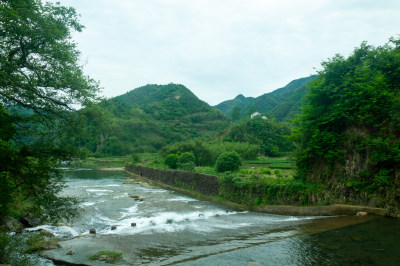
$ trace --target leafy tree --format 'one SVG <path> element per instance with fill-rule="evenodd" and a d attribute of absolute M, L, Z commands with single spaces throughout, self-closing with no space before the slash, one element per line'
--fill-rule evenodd
<path fill-rule="evenodd" d="M 197 140 L 191 141 L 179 142 L 172 145 L 166 146 L 163 147 L 160 151 L 161 154 L 165 156 L 167 154 L 172 153 L 181 154 L 186 152 L 190 152 L 194 154 L 195 158 L 195 164 L 203 166 L 204 165 L 211 165 L 215 163 L 212 159 L 211 151 L 210 150 L 204 142 L 199 139 L 195 139 Z"/>
<path fill-rule="evenodd" d="M 216 170 L 217 172 L 236 171 L 238 170 L 241 164 L 241 160 L 239 155 L 235 152 L 224 152 L 217 158 L 216 165 Z"/>
<path fill-rule="evenodd" d="M 79 64 L 79 58 L 80 54 L 71 38 L 71 31 L 81 31 L 83 27 L 78 20 L 74 9 L 48 3 L 44 5 L 39 0 L 9 0 L 0 2 L 0 14 L 2 23 L 0 25 L 0 64 L 1 68 L 0 75 L 0 95 L 3 106 L 16 105 L 32 110 L 36 113 L 43 115 L 53 114 L 65 110 L 71 110 L 73 104 L 85 104 L 94 98 L 98 85 L 92 80 L 85 76 Z"/>
<path fill-rule="evenodd" d="M 176 169 L 178 165 L 179 157 L 179 155 L 175 154 L 168 154 L 165 159 L 164 163 L 169 167 L 173 169 Z"/>
<path fill-rule="evenodd" d="M 14 200 L 25 200 L 30 202 L 33 209 L 45 219 L 54 221 L 74 214 L 74 198 L 61 198 L 57 195 L 63 187 L 57 182 L 50 182 L 51 179 L 60 179 L 61 175 L 54 166 L 61 161 L 68 160 L 78 155 L 78 151 L 72 144 L 79 129 L 76 116 L 71 112 L 76 104 L 85 106 L 95 99 L 95 94 L 98 90 L 98 84 L 83 74 L 79 61 L 79 52 L 71 38 L 72 31 L 81 31 L 83 27 L 78 21 L 78 17 L 74 9 L 51 3 L 44 4 L 37 0 L 5 0 L 0 2 L 0 115 L 1 122 L 0 131 L 0 152 L 1 156 L 0 173 L 0 186 L 2 201 L 0 207 L 0 219 L 7 215 Z"/>
<path fill-rule="evenodd" d="M 398 185 L 395 180 L 400 164 L 399 152 L 400 120 L 400 74 L 400 40 L 392 39 L 385 46 L 373 47 L 364 42 L 348 58 L 338 55 L 322 63 L 322 70 L 318 71 L 318 76 L 311 84 L 306 106 L 303 111 L 303 115 L 298 119 L 295 137 L 299 147 L 297 155 L 297 163 L 300 177 L 313 181 L 321 181 L 343 193 L 354 193 L 358 195 L 362 192 L 371 195 L 379 195 L 393 207 L 399 205 Z M 342 180 L 342 185 L 337 181 Z"/>
<path fill-rule="evenodd" d="M 179 163 L 183 164 L 184 163 L 193 162 L 194 164 L 195 160 L 195 157 L 193 153 L 191 152 L 184 152 L 186 153 L 182 153 L 179 158 Z"/>
<path fill-rule="evenodd" d="M 232 111 L 231 116 L 232 121 L 235 122 L 239 121 L 241 118 L 241 111 L 240 107 L 236 106 L 235 106 Z"/>
<path fill-rule="evenodd" d="M 194 170 L 195 166 L 195 155 L 191 152 L 184 152 L 186 153 L 182 153 L 179 158 L 179 168 L 183 169 L 184 170 L 190 171 Z"/>

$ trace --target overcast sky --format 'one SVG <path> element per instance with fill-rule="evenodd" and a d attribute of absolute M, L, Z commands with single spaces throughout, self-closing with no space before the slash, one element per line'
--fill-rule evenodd
<path fill-rule="evenodd" d="M 103 88 L 102 94 L 108 98 L 119 95 L 138 87 L 148 84 L 158 84 L 179 83 L 185 85 L 201 99 L 213 105 L 232 98 L 239 94 L 255 97 L 284 86 L 292 80 L 314 74 L 320 67 L 321 62 L 338 53 L 347 56 L 364 41 L 374 45 L 384 45 L 391 36 L 398 37 L 400 33 L 400 0 L 198 0 L 60 0 L 62 5 L 74 7 L 81 16 L 81 23 L 86 27 L 82 33 L 73 34 L 82 55 L 85 72 L 100 83 Z"/>

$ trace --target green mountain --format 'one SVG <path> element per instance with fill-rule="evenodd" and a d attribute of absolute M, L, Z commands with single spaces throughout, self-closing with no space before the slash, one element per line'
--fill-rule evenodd
<path fill-rule="evenodd" d="M 314 77 L 306 77 L 291 81 L 289 84 L 272 92 L 264 94 L 256 98 L 250 97 L 245 97 L 240 94 L 235 99 L 224 101 L 214 107 L 222 111 L 225 115 L 230 116 L 234 107 L 239 107 L 241 111 L 242 117 L 245 117 L 248 112 L 257 112 L 274 116 L 279 121 L 284 121 L 293 118 L 296 114 L 300 112 L 301 100 L 307 94 L 308 90 L 306 86 Z"/>
<path fill-rule="evenodd" d="M 168 144 L 200 137 L 205 138 L 211 137 L 229 128 L 229 120 L 223 113 L 197 98 L 189 89 L 182 85 L 176 84 L 166 85 L 148 85 L 138 88 L 119 96 L 103 101 L 98 105 L 81 111 L 86 118 L 86 140 L 84 136 L 80 144 L 87 147 L 89 151 L 113 155 L 125 154 L 130 152 L 155 151 Z"/>
<path fill-rule="evenodd" d="M 225 101 L 215 106 L 214 107 L 218 109 L 223 112 L 223 113 L 229 117 L 231 116 L 232 111 L 234 107 L 239 107 L 242 113 L 249 108 L 249 107 L 254 100 L 254 98 L 252 97 L 246 97 L 241 94 L 237 95 L 234 99 Z"/>

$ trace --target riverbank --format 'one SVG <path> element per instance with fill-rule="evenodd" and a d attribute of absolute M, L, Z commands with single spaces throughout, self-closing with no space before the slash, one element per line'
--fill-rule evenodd
<path fill-rule="evenodd" d="M 223 205 L 237 210 L 258 212 L 265 213 L 298 216 L 321 216 L 344 215 L 355 215 L 359 212 L 366 212 L 373 215 L 385 216 L 386 211 L 382 208 L 355 205 L 341 204 L 334 204 L 323 206 L 296 206 L 280 204 L 281 205 L 265 205 L 255 206 L 236 203 L 221 197 L 220 194 L 215 192 L 216 188 L 220 192 L 221 188 L 218 183 L 218 176 L 207 175 L 209 180 L 214 179 L 217 183 L 211 182 L 218 187 L 214 187 L 212 193 L 201 193 L 195 183 L 205 183 L 198 178 L 202 177 L 194 173 L 182 171 L 174 171 L 162 170 L 146 167 L 126 164 L 125 170 L 132 178 L 142 180 L 159 187 L 181 193 L 197 199 L 204 200 L 214 203 Z M 184 180 L 180 179 L 179 176 L 186 176 L 185 173 L 189 176 Z M 190 177 L 197 180 L 194 184 L 189 181 Z"/>

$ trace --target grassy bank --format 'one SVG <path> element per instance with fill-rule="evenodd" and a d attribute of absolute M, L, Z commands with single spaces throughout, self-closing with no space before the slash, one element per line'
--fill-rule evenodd
<path fill-rule="evenodd" d="M 127 156 L 119 157 L 102 157 L 98 158 L 94 157 L 89 157 L 80 161 L 76 162 L 75 166 L 81 167 L 94 168 L 123 168 L 125 164 L 125 163 L 130 161 L 130 158 Z"/>

